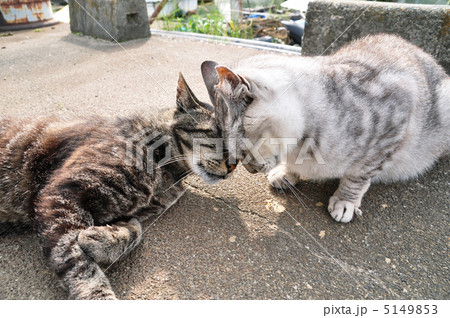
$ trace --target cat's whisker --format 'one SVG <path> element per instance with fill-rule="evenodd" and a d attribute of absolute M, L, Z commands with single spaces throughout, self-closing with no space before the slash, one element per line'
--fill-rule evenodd
<path fill-rule="evenodd" d="M 177 156 L 173 156 L 169 158 L 169 160 L 183 158 L 187 156 L 185 155 L 175 155 Z"/>
<path fill-rule="evenodd" d="M 178 155 L 176 156 L 171 157 L 167 160 L 171 161 L 170 160 L 182 159 L 186 159 L 190 157 L 186 155 Z"/>
<path fill-rule="evenodd" d="M 299 194 L 303 196 L 311 202 L 315 202 L 305 194 L 298 189 L 297 187 L 293 186 L 292 185 L 292 190 L 297 192 Z"/>
<path fill-rule="evenodd" d="M 283 183 L 289 188 L 298 201 L 305 210 L 307 210 L 307 207 L 303 200 L 300 198 L 293 188 L 294 188 L 287 180 L 283 179 Z"/>
<path fill-rule="evenodd" d="M 167 189 L 163 192 L 163 194 L 165 193 L 178 184 L 191 175 L 194 174 L 194 171 L 191 169 L 189 170 L 183 174 L 181 178 Z"/>
<path fill-rule="evenodd" d="M 283 180 L 286 185 L 298 201 L 303 207 L 306 211 L 307 207 L 305 201 L 298 195 L 294 186 L 292 185 L 287 181 Z"/>
<path fill-rule="evenodd" d="M 185 159 L 179 158 L 181 159 L 166 161 L 162 164 L 159 164 L 158 167 L 160 167 L 160 168 L 168 165 L 171 164 L 178 162 L 181 162 L 187 160 Z"/>
<path fill-rule="evenodd" d="M 176 161 L 185 160 L 189 158 L 190 157 L 185 156 L 187 157 L 170 158 L 166 161 L 164 161 L 164 163 L 169 162 L 175 161 L 176 163 Z"/>
<path fill-rule="evenodd" d="M 289 188 L 294 195 L 305 210 L 307 210 L 306 204 L 302 201 L 300 197 L 298 197 L 294 191 L 293 192 L 292 185 L 288 184 L 290 183 L 284 179 L 282 179 L 283 183 Z M 278 186 L 278 188 L 286 197 L 287 195 L 287 194 L 278 181 L 279 180 L 275 180 Z"/>
<path fill-rule="evenodd" d="M 160 168 L 174 163 L 179 162 L 186 161 L 190 159 L 191 158 L 187 157 L 185 158 L 180 158 L 172 160 L 172 159 L 169 160 L 164 162 L 163 164 L 157 166 Z"/>

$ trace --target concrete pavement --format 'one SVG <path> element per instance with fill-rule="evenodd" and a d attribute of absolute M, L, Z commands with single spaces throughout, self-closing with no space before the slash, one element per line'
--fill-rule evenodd
<path fill-rule="evenodd" d="M 363 200 L 363 217 L 350 224 L 343 225 L 333 221 L 326 210 L 327 200 L 337 187 L 337 181 L 322 183 L 305 181 L 298 185 L 296 194 L 273 191 L 263 175 L 250 175 L 241 166 L 230 179 L 215 186 L 207 186 L 196 177 L 188 179 L 189 190 L 179 202 L 148 228 L 139 247 L 124 259 L 110 268 L 107 274 L 116 293 L 121 299 L 449 299 L 449 263 L 448 260 L 450 195 L 450 159 L 446 158 L 436 165 L 434 169 L 418 179 L 405 183 L 372 186 Z M 108 116 L 129 114 L 134 112 L 155 114 L 165 120 L 174 106 L 178 71 L 182 72 L 190 86 L 200 99 L 208 100 L 199 69 L 202 61 L 209 59 L 227 63 L 261 52 L 256 50 L 220 44 L 154 36 L 147 40 L 139 40 L 118 44 L 70 34 L 69 25 L 61 24 L 52 28 L 15 32 L 13 36 L 0 37 L 0 115 L 76 115 L 99 114 Z M 29 233 L 0 236 L 0 299 L 64 299 L 68 296 L 59 285 L 55 275 L 45 264 L 36 235 Z"/>

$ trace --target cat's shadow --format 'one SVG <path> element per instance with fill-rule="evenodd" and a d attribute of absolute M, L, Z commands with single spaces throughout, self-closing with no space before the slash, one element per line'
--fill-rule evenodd
<path fill-rule="evenodd" d="M 286 294 L 293 298 L 335 298 L 349 293 L 347 287 L 354 282 L 332 258 L 336 258 L 351 271 L 351 275 L 367 289 L 352 292 L 354 297 L 363 297 L 365 293 L 384 296 L 386 288 L 401 290 L 408 284 L 424 291 L 417 296 L 432 297 L 430 289 L 426 284 L 430 275 L 439 280 L 446 261 L 446 237 L 439 234 L 448 230 L 445 216 L 449 213 L 448 179 L 450 157 L 440 161 L 430 172 L 419 178 L 405 183 L 377 184 L 372 186 L 363 201 L 363 217 L 349 224 L 340 224 L 331 219 L 326 210 L 327 200 L 337 187 L 337 180 L 318 183 L 306 181 L 296 187 L 304 196 L 305 209 L 292 193 L 281 193 L 270 188 L 264 176 L 252 176 L 242 171 L 234 178 L 215 186 L 196 185 L 189 189 L 179 202 L 161 216 L 145 223 L 143 240 L 136 249 L 108 269 L 106 273 L 119 298 L 142 299 L 195 299 L 208 298 L 225 299 L 286 298 Z M 10 234 L 0 238 L 0 267 L 3 279 L 0 289 L 0 299 L 65 299 L 67 294 L 59 285 L 56 275 L 46 266 L 36 234 Z M 370 268 L 377 273 L 377 277 L 387 277 L 383 284 L 373 278 L 364 268 Z M 336 276 L 348 282 L 336 285 L 328 278 Z M 441 285 L 433 285 L 435 295 L 445 295 Z M 386 266 L 385 257 L 397 267 Z M 418 271 L 413 268 L 427 267 L 428 271 Z M 400 297 L 413 297 L 398 291 Z M 433 255 L 428 251 L 432 245 Z M 316 281 L 321 287 L 314 287 Z"/>
<path fill-rule="evenodd" d="M 113 287 L 118 293 L 118 297 L 133 298 L 158 299 L 176 298 L 189 299 L 210 298 L 205 289 L 206 285 L 201 284 L 202 279 L 212 280 L 217 271 L 225 270 L 225 263 L 229 262 L 230 251 L 241 245 L 246 245 L 253 241 L 248 228 L 242 221 L 240 212 L 219 199 L 212 198 L 192 187 L 177 203 L 160 218 L 154 218 L 145 223 L 144 228 L 143 240 L 139 246 L 122 260 L 111 267 L 107 272 Z M 192 283 L 198 287 L 188 286 Z M 219 283 L 216 287 L 221 288 Z"/>

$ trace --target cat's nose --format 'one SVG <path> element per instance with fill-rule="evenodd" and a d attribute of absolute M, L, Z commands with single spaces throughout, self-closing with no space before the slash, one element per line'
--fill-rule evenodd
<path fill-rule="evenodd" d="M 227 171 L 229 173 L 231 173 L 236 169 L 237 165 L 233 164 L 226 163 Z"/>

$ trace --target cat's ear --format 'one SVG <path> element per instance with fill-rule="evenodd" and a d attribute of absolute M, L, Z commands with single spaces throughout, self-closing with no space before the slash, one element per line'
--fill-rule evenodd
<path fill-rule="evenodd" d="M 219 82 L 219 78 L 218 74 L 216 70 L 217 63 L 213 61 L 204 61 L 201 66 L 201 70 L 204 82 L 207 88 L 208 93 L 211 101 L 214 105 L 215 101 L 215 87 Z"/>
<path fill-rule="evenodd" d="M 213 108 L 209 105 L 198 100 L 186 82 L 182 74 L 179 72 L 179 76 L 177 88 L 177 94 L 176 98 L 177 110 L 181 112 L 185 112 L 190 109 L 198 109 L 202 108 L 213 112 Z"/>
<path fill-rule="evenodd" d="M 228 68 L 227 67 L 219 65 L 215 67 L 219 78 L 218 85 L 221 86 L 225 81 L 229 83 L 232 89 L 235 90 L 238 88 L 242 86 L 249 94 L 250 90 L 250 85 L 248 81 L 242 76 L 238 74 L 235 73 Z"/>

